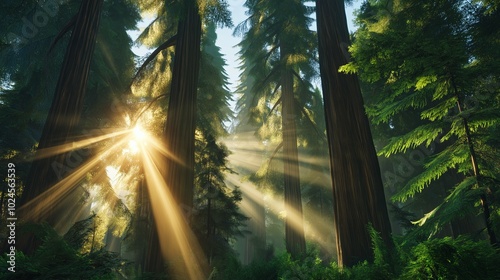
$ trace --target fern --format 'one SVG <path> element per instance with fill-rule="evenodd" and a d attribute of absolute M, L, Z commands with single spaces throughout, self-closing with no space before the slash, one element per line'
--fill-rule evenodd
<path fill-rule="evenodd" d="M 429 186 L 431 182 L 439 178 L 449 170 L 454 168 L 458 165 L 463 163 L 469 160 L 469 154 L 466 146 L 455 143 L 455 144 L 451 146 L 434 156 L 431 161 L 424 165 L 425 170 L 421 173 L 413 178 L 396 194 L 392 197 L 393 201 L 405 202 L 409 197 L 413 197 L 416 193 L 420 193 L 425 188 Z"/>
<path fill-rule="evenodd" d="M 481 194 L 485 191 L 477 188 L 473 188 L 477 182 L 475 177 L 468 177 L 452 189 L 451 193 L 445 198 L 443 202 L 431 211 L 423 216 L 424 217 L 414 222 L 416 225 L 430 227 L 436 229 L 440 229 L 447 223 L 458 217 L 462 217 L 469 213 L 473 213 L 474 205 L 479 199 L 480 194 Z"/>
<path fill-rule="evenodd" d="M 423 144 L 428 148 L 432 142 L 436 140 L 439 135 L 443 132 L 441 125 L 436 123 L 428 123 L 430 124 L 423 125 L 406 134 L 402 136 L 392 138 L 389 144 L 379 151 L 377 155 L 383 155 L 389 157 L 390 155 L 405 151 L 410 148 L 416 148 Z"/>
<path fill-rule="evenodd" d="M 409 94 L 401 99 L 396 101 L 388 99 L 378 107 L 379 109 L 377 113 L 372 120 L 375 124 L 377 124 L 389 121 L 391 117 L 408 109 L 413 108 L 417 109 L 424 108 L 428 104 L 429 100 L 429 92 L 427 91 L 417 93 Z"/>

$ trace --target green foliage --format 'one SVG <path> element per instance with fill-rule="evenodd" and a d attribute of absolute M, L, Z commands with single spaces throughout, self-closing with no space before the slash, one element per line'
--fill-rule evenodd
<path fill-rule="evenodd" d="M 228 78 L 224 68 L 226 64 L 222 54 L 220 53 L 220 49 L 216 44 L 217 37 L 216 32 L 215 25 L 211 23 L 205 27 L 204 34 L 202 38 L 202 45 L 200 65 L 200 75 L 198 83 L 198 89 L 197 102 L 198 106 L 197 125 L 198 130 L 202 131 L 206 135 L 211 135 L 215 137 L 220 137 L 228 135 L 225 124 L 229 122 L 233 115 L 233 113 L 228 103 L 232 101 L 232 97 L 227 87 L 228 82 Z"/>
<path fill-rule="evenodd" d="M 358 264 L 351 268 L 339 268 L 334 261 L 328 265 L 317 257 L 317 252 L 311 251 L 301 260 L 292 260 L 288 254 L 283 254 L 268 260 L 257 261 L 247 266 L 243 266 L 233 257 L 229 257 L 220 263 L 214 264 L 215 268 L 210 279 L 214 280 L 219 279 L 310 279 L 347 280 L 378 279 L 382 280 L 395 279 L 496 279 L 500 271 L 498 264 L 500 260 L 500 251 L 483 241 L 473 241 L 465 236 L 457 239 L 446 238 L 438 239 L 433 239 L 417 244 L 410 242 L 404 243 L 413 245 L 403 247 L 400 242 L 396 242 L 396 248 L 390 257 L 388 248 L 384 248 L 377 233 L 371 230 L 375 259 L 373 263 L 363 262 Z"/>
<path fill-rule="evenodd" d="M 500 268 L 498 264 L 500 261 L 500 253 L 484 241 L 474 242 L 463 237 L 455 240 L 448 238 L 430 240 L 422 243 L 413 248 L 410 255 L 406 266 L 400 278 L 401 279 L 496 279 L 500 273 Z"/>
<path fill-rule="evenodd" d="M 433 209 L 418 221 L 418 225 L 429 224 L 421 231 L 433 235 L 447 223 L 466 214 L 477 214 L 484 210 L 478 207 L 480 194 L 497 193 L 498 185 L 488 184 L 482 175 L 497 179 L 499 174 L 494 159 L 487 154 L 497 154 L 499 147 L 496 140 L 499 134 L 494 133 L 500 124 L 500 103 L 498 99 L 500 88 L 496 82 L 499 68 L 497 62 L 500 54 L 497 50 L 499 28 L 486 28 L 486 23 L 498 22 L 498 11 L 488 12 L 495 5 L 483 1 L 472 4 L 457 0 L 421 1 L 366 1 L 357 15 L 358 30 L 355 34 L 354 43 L 350 49 L 353 59 L 350 63 L 342 67 L 341 71 L 358 74 L 364 83 L 367 111 L 376 131 L 380 131 L 379 140 L 386 145 L 378 153 L 388 157 L 388 161 L 397 164 L 398 153 L 410 154 L 421 149 L 431 150 L 420 160 L 407 165 L 413 175 L 395 179 L 393 200 L 406 203 L 418 209 L 416 203 L 427 204 Z M 421 200 L 426 189 L 446 189 L 444 200 L 434 199 L 434 205 Z M 492 202 L 491 209 L 497 209 L 495 196 L 489 196 L 488 201 Z M 453 180 L 444 180 L 445 175 Z"/>
<path fill-rule="evenodd" d="M 244 124 L 248 122 L 264 127 L 266 122 L 273 120 L 271 113 L 281 118 L 275 107 L 281 102 L 279 89 L 281 85 L 281 73 L 286 67 L 294 70 L 294 88 L 295 98 L 299 100 L 298 108 L 302 108 L 306 104 L 319 104 L 320 99 L 314 92 L 310 83 L 317 75 L 315 62 L 316 48 L 316 39 L 313 32 L 309 28 L 312 22 L 310 15 L 314 10 L 304 5 L 303 1 L 270 1 L 266 3 L 253 1 L 248 1 L 244 4 L 248 9 L 249 17 L 235 28 L 235 34 L 243 34 L 243 39 L 239 45 L 241 49 L 239 53 L 242 61 L 240 81 L 238 92 L 242 94 L 238 100 L 237 107 L 239 115 L 238 119 Z M 288 46 L 286 59 L 281 57 L 281 48 L 284 44 Z M 277 130 L 272 133 L 278 132 L 280 127 L 270 126 Z M 266 133 L 262 130 L 261 135 Z"/>
<path fill-rule="evenodd" d="M 68 245 L 74 248 L 82 248 L 88 242 L 91 235 L 92 230 L 92 224 L 95 222 L 96 216 L 94 213 L 93 215 L 86 219 L 77 222 L 65 233 L 64 238 Z"/>
<path fill-rule="evenodd" d="M 0 278 L 3 279 L 27 279 L 25 280 L 45 279 L 119 279 L 119 273 L 124 267 L 124 261 L 119 258 L 116 254 L 101 249 L 88 253 L 81 253 L 78 245 L 83 243 L 88 234 L 88 229 L 85 225 L 91 218 L 75 224 L 70 230 L 70 233 L 63 237 L 58 235 L 51 227 L 45 224 L 39 225 L 31 225 L 24 230 L 29 230 L 37 233 L 37 238 L 41 239 L 41 244 L 37 250 L 31 255 L 26 255 L 19 251 L 16 252 L 16 262 L 15 273 L 7 272 L 7 264 L 8 257 L 4 255 L 0 257 L 1 262 L 0 267 L 4 272 Z"/>
<path fill-rule="evenodd" d="M 195 206 L 197 210 L 193 216 L 192 226 L 197 234 L 207 255 L 211 258 L 221 256 L 232 250 L 229 248 L 230 243 L 238 236 L 243 235 L 244 231 L 242 230 L 243 224 L 248 218 L 239 212 L 239 204 L 242 199 L 241 192 L 237 186 L 231 190 L 225 181 L 226 173 L 234 172 L 227 167 L 227 157 L 229 152 L 225 146 L 220 143 L 216 143 L 215 139 L 209 134 L 206 139 L 199 138 L 196 144 L 195 171 Z"/>

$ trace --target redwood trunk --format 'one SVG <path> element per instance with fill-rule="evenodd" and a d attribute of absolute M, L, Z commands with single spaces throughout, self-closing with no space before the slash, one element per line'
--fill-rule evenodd
<path fill-rule="evenodd" d="M 337 72 L 339 67 L 348 62 L 345 46 L 350 42 L 345 14 L 344 1 L 340 0 L 317 0 L 317 27 L 318 31 L 320 64 L 327 130 L 329 142 L 330 160 L 334 191 L 335 227 L 337 235 L 337 250 L 339 266 L 351 266 L 361 261 L 373 259 L 371 240 L 367 227 L 370 223 L 379 232 L 387 245 L 391 247 L 390 227 L 380 170 L 371 134 L 368 120 L 364 110 L 363 102 L 357 76 Z"/>
<path fill-rule="evenodd" d="M 303 224 L 301 195 L 299 169 L 296 128 L 295 101 L 293 89 L 293 72 L 289 69 L 284 69 L 281 79 L 282 119 L 283 146 L 284 184 L 285 209 L 287 213 L 285 221 L 285 230 L 286 248 L 293 258 L 297 258 L 305 253 L 305 244 Z M 288 55 L 282 41 L 281 51 L 282 61 L 286 61 Z"/>
<path fill-rule="evenodd" d="M 195 1 L 189 1 L 183 18 L 179 21 L 176 41 L 172 79 L 166 123 L 163 134 L 165 146 L 171 155 L 165 158 L 165 170 L 163 177 L 177 204 L 183 212 L 189 212 L 193 205 L 194 169 L 194 148 L 196 109 L 196 100 L 200 58 L 201 26 L 201 21 Z M 164 261 L 162 257 L 158 238 L 158 234 L 168 235 L 169 233 L 158 233 L 155 224 L 153 226 L 148 254 L 148 261 L 145 265 L 145 271 L 154 272 L 164 272 Z M 156 219 L 165 219 L 169 213 L 165 213 L 165 217 L 156 217 Z"/>
<path fill-rule="evenodd" d="M 178 28 L 177 39 L 175 50 L 171 89 L 166 124 L 164 130 L 164 137 L 167 150 L 174 156 L 166 158 L 166 169 L 165 180 L 178 204 L 183 208 L 187 207 L 191 208 L 193 204 L 194 166 L 194 143 L 196 112 L 196 101 L 200 59 L 201 20 L 194 2 L 187 8 L 186 17 L 180 20 Z"/>
<path fill-rule="evenodd" d="M 38 150 L 67 143 L 79 122 L 92 58 L 95 46 L 103 0 L 82 1 L 71 36 L 60 73 L 51 107 L 46 120 L 38 146 Z M 71 158 L 71 152 L 33 161 L 26 183 L 26 188 L 22 195 L 21 205 L 24 205 L 46 191 L 79 165 L 79 162 Z M 60 199 L 52 201 L 48 195 L 45 199 L 36 202 L 25 209 L 20 213 L 29 214 L 28 219 L 35 222 L 48 221 L 53 227 L 57 220 L 57 212 L 61 211 L 55 204 L 60 202 Z M 32 241 L 22 245 L 27 252 L 32 251 L 34 245 Z M 45 202 L 51 203 L 50 210 L 41 212 L 38 207 L 43 206 Z"/>

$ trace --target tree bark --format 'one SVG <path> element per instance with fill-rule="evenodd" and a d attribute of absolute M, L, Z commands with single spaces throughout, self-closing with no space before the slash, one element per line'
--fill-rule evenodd
<path fill-rule="evenodd" d="M 46 120 L 38 146 L 38 150 L 64 144 L 68 142 L 79 122 L 83 106 L 83 102 L 98 30 L 103 0 L 90 0 L 82 2 L 77 15 L 76 20 L 65 56 L 58 80 L 53 101 Z M 26 186 L 21 199 L 21 206 L 25 206 L 29 202 L 48 190 L 82 162 L 74 161 L 71 152 L 32 161 L 33 162 L 26 182 Z M 22 210 L 21 214 L 31 221 L 36 222 L 46 221 L 53 226 L 57 221 L 57 216 L 61 209 L 57 209 L 57 204 L 62 198 L 55 199 L 49 195 Z M 21 247 L 28 253 L 34 250 L 33 237 Z M 52 205 L 44 208 L 51 210 L 41 212 L 40 207 L 47 206 L 48 202 Z"/>
<path fill-rule="evenodd" d="M 339 266 L 351 266 L 361 261 L 373 259 L 371 240 L 367 227 L 370 223 L 381 235 L 387 246 L 391 247 L 391 232 L 384 192 L 379 166 L 370 130 L 368 119 L 365 113 L 361 93 L 357 76 L 344 74 L 338 72 L 339 67 L 348 62 L 348 55 L 346 50 L 349 40 L 344 4 L 343 0 L 316 0 L 317 10 L 317 26 L 319 42 L 319 49 L 320 67 L 330 154 L 331 171 L 333 182 L 333 192 L 335 215 L 335 227 L 337 235 L 337 250 Z"/>
<path fill-rule="evenodd" d="M 200 58 L 201 26 L 201 19 L 194 1 L 189 2 L 185 17 L 181 19 L 179 23 L 175 51 L 172 80 L 167 118 L 163 134 L 166 146 L 172 156 L 166 158 L 166 173 L 164 177 L 175 199 L 180 206 L 192 208 L 193 202 L 194 170 L 194 143 L 196 112 L 196 103 Z"/>
<path fill-rule="evenodd" d="M 186 9 L 178 24 L 177 38 L 175 48 L 174 63 L 172 73 L 172 78 L 167 117 L 163 133 L 165 146 L 170 155 L 165 157 L 165 164 L 163 178 L 182 214 L 184 209 L 189 211 L 193 208 L 194 178 L 194 155 L 196 108 L 196 102 L 200 57 L 201 29 L 201 19 L 195 1 L 189 1 L 186 5 Z M 153 233 L 149 236 L 154 239 L 150 241 L 150 249 L 148 255 L 148 261 L 145 265 L 145 271 L 152 272 L 164 272 L 164 261 L 161 253 L 156 225 L 153 225 Z M 168 217 L 156 217 L 160 219 L 168 219 Z M 159 233 L 167 236 L 171 233 L 163 233 Z"/>
<path fill-rule="evenodd" d="M 295 102 L 293 87 L 293 73 L 286 65 L 281 77 L 282 122 L 283 144 L 284 184 L 285 209 L 287 213 L 285 221 L 285 232 L 286 248 L 293 258 L 297 258 L 305 253 L 305 244 L 303 224 L 301 193 L 297 144 Z M 281 42 L 280 50 L 281 54 L 281 60 L 285 66 L 288 58 L 287 50 L 284 42 Z"/>

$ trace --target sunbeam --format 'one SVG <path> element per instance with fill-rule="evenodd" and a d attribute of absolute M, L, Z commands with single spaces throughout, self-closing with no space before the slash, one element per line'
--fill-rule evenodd
<path fill-rule="evenodd" d="M 301 220 L 300 214 L 291 209 L 285 210 L 285 206 L 283 200 L 278 200 L 269 195 L 266 195 L 259 191 L 255 186 L 248 182 L 241 182 L 236 174 L 229 174 L 226 179 L 233 185 L 239 186 L 244 194 L 251 198 L 253 200 L 258 202 L 261 201 L 263 196 L 267 202 L 264 206 L 269 208 L 274 213 L 278 216 L 281 216 L 291 222 L 291 226 L 295 229 L 300 229 L 301 225 L 299 221 Z M 309 238 L 310 238 L 322 246 L 325 247 L 329 245 L 327 240 L 319 233 L 324 232 L 328 232 L 332 224 L 333 226 L 333 220 L 330 224 L 324 223 L 320 224 L 306 223 L 304 225 L 304 229 Z M 314 216 L 319 215 L 319 214 L 309 209 Z M 248 215 L 256 215 L 256 213 L 252 210 Z M 243 210 L 247 209 L 245 206 Z"/>
<path fill-rule="evenodd" d="M 185 165 L 185 163 L 183 162 L 169 151 L 168 151 L 160 141 L 155 138 L 149 138 L 147 142 L 153 148 L 159 152 L 163 155 L 170 158 L 179 163 L 183 165 Z"/>
<path fill-rule="evenodd" d="M 25 220 L 38 221 L 49 216 L 49 213 L 53 210 L 54 206 L 59 204 L 78 184 L 78 182 L 84 178 L 88 172 L 89 172 L 98 165 L 101 160 L 121 148 L 127 140 L 127 136 L 118 141 L 105 151 L 97 154 L 92 157 L 69 175 L 32 200 L 23 205 L 20 209 L 24 214 Z"/>
<path fill-rule="evenodd" d="M 53 156 L 74 150 L 77 150 L 92 144 L 106 140 L 112 138 L 128 133 L 132 130 L 126 129 L 124 130 L 112 132 L 97 136 L 80 140 L 73 142 L 55 146 L 38 150 L 35 156 L 35 160 L 41 159 Z"/>
<path fill-rule="evenodd" d="M 147 149 L 143 149 L 141 155 L 150 199 L 157 228 L 163 258 L 175 264 L 172 268 L 179 279 L 207 279 L 205 269 L 207 262 L 195 236 L 189 227 L 181 211 L 174 200 L 159 170 L 158 166 Z M 180 262 L 175 262 L 180 258 Z"/>

